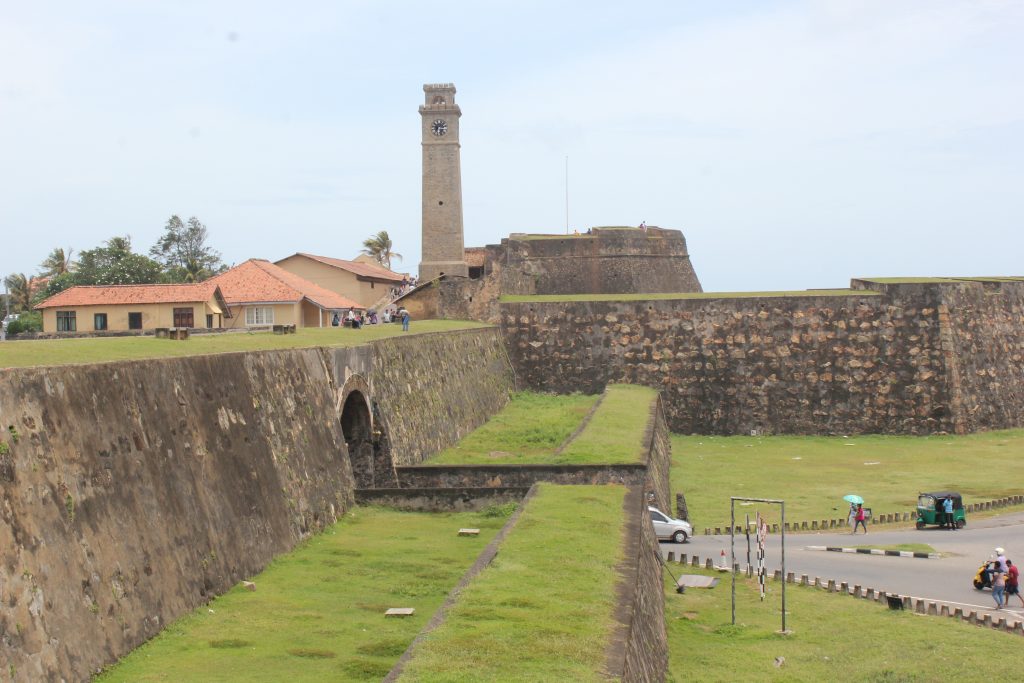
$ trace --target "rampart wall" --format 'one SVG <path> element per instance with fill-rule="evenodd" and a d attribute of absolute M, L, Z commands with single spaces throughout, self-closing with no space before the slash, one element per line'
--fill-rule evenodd
<path fill-rule="evenodd" d="M 505 249 L 503 262 L 501 294 L 631 293 L 658 292 L 698 292 L 702 290 L 688 254 L 685 239 L 680 231 L 652 228 L 646 231 L 631 229 L 596 228 L 588 235 L 530 237 L 513 235 L 501 242 Z"/>
<path fill-rule="evenodd" d="M 376 423 L 396 457 L 412 463 L 455 442 L 506 402 L 513 382 L 498 331 L 492 328 L 433 335 L 416 335 L 348 350 L 307 349 L 58 367 L 0 370 L 0 662 L 15 681 L 81 680 L 149 638 L 173 620 L 260 570 L 273 558 L 343 514 L 353 502 L 352 473 L 339 417 L 340 400 L 348 379 L 368 391 Z"/>
<path fill-rule="evenodd" d="M 731 298 L 691 298 L 639 301 L 578 301 L 501 304 L 502 325 L 521 386 L 543 391 L 595 393 L 609 382 L 629 382 L 661 388 L 670 430 L 683 433 L 911 433 L 956 432 L 1020 426 L 1024 421 L 1024 344 L 1023 281 L 883 285 L 857 280 L 853 283 L 882 290 L 831 295 Z"/>

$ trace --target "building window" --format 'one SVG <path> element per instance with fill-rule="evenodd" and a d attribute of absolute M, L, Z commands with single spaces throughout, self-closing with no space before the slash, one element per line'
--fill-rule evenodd
<path fill-rule="evenodd" d="M 213 318 L 214 318 L 213 314 L 207 314 L 206 317 L 206 325 L 207 329 L 212 329 L 213 327 Z"/>
<path fill-rule="evenodd" d="M 107 330 L 107 313 L 94 313 L 94 330 L 100 331 Z"/>
<path fill-rule="evenodd" d="M 128 326 L 130 330 L 142 330 L 142 312 L 128 312 Z"/>
<path fill-rule="evenodd" d="M 270 325 L 274 324 L 274 311 L 273 307 L 265 307 L 251 306 L 246 308 L 246 325 Z"/>
<path fill-rule="evenodd" d="M 194 308 L 173 308 L 173 326 L 180 328 L 194 328 Z"/>
<path fill-rule="evenodd" d="M 76 311 L 57 311 L 56 316 L 57 332 L 72 332 L 76 331 Z"/>

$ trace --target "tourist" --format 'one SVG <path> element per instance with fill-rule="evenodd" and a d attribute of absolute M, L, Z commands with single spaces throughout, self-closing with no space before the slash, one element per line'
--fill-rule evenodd
<path fill-rule="evenodd" d="M 401 318 L 403 331 L 408 331 L 410 323 L 410 315 L 407 309 L 403 308 L 399 312 Z"/>
<path fill-rule="evenodd" d="M 850 503 L 850 509 L 848 515 L 848 527 L 854 530 L 851 531 L 851 535 L 855 533 L 855 523 L 857 511 L 857 505 L 854 503 Z"/>
<path fill-rule="evenodd" d="M 339 326 L 340 322 L 340 318 L 337 312 L 336 311 L 333 315 L 332 321 L 331 325 L 335 327 Z"/>
<path fill-rule="evenodd" d="M 1023 608 L 1024 606 L 1024 597 L 1021 596 L 1019 589 L 1019 569 L 1013 564 L 1011 560 L 1007 559 L 1008 570 L 1007 568 L 1004 602 L 1008 603 L 1011 595 L 1016 595 L 1021 602 Z"/>
<path fill-rule="evenodd" d="M 866 512 L 862 504 L 858 504 L 855 516 L 855 524 L 853 533 L 855 534 L 858 527 L 863 526 L 865 535 L 867 534 L 866 519 Z"/>
<path fill-rule="evenodd" d="M 948 497 L 943 500 L 944 521 L 949 530 L 956 530 L 956 525 L 954 519 L 953 502 L 951 497 Z"/>
<path fill-rule="evenodd" d="M 996 605 L 996 609 L 1002 609 L 1005 603 L 1004 596 L 1006 581 L 1006 574 L 998 568 L 993 571 L 992 578 L 992 595 Z"/>

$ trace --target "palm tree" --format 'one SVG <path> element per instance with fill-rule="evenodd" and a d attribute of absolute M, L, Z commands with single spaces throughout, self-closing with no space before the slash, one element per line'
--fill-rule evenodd
<path fill-rule="evenodd" d="M 7 276 L 4 281 L 5 286 L 8 291 L 11 307 L 14 312 L 24 312 L 31 311 L 32 307 L 32 294 L 34 277 L 27 277 L 22 273 L 16 273 Z"/>
<path fill-rule="evenodd" d="M 402 261 L 402 255 L 392 251 L 392 242 L 386 230 L 383 230 L 363 241 L 364 248 L 361 253 L 371 256 L 373 258 L 384 267 L 390 269 L 391 265 L 391 259 L 396 258 Z"/>
<path fill-rule="evenodd" d="M 42 270 L 40 275 L 46 277 L 50 277 L 69 272 L 75 267 L 72 258 L 73 250 L 69 248 L 66 253 L 63 248 L 58 247 L 52 250 L 49 255 L 40 266 Z"/>

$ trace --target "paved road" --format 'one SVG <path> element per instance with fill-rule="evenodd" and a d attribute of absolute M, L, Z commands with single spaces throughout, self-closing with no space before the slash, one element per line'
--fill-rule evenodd
<path fill-rule="evenodd" d="M 976 591 L 971 582 L 981 562 L 988 558 L 997 546 L 1005 548 L 1009 558 L 1024 567 L 1024 512 L 975 521 L 970 520 L 967 528 L 957 531 L 929 528 L 924 530 L 906 529 L 878 531 L 888 527 L 873 527 L 867 535 L 852 536 L 848 533 L 814 533 L 786 534 L 786 572 L 847 582 L 884 591 L 997 614 L 989 591 Z M 904 558 L 805 550 L 806 545 L 828 546 L 894 545 L 903 543 L 927 543 L 945 556 L 939 559 Z M 729 557 L 729 536 L 699 536 L 682 546 L 669 543 L 660 544 L 664 556 L 670 551 L 700 556 L 701 560 L 711 556 L 717 564 L 723 549 Z M 770 569 L 780 568 L 780 536 L 769 536 L 767 551 L 767 563 Z M 1002 612 L 1005 616 L 1024 620 L 1024 608 L 1015 597 L 1015 602 Z M 736 559 L 742 565 L 746 564 L 746 543 L 744 537 L 736 537 Z"/>

